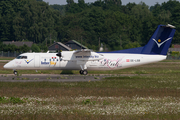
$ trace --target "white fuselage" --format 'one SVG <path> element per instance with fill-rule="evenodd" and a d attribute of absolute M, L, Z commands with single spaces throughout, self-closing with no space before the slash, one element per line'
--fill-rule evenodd
<path fill-rule="evenodd" d="M 113 70 L 126 68 L 141 65 L 160 61 L 166 59 L 166 56 L 162 55 L 152 55 L 134 54 L 114 53 L 99 53 L 91 52 L 91 55 L 82 55 L 74 54 L 75 51 L 63 51 L 62 53 L 62 57 L 58 57 L 55 53 L 25 53 L 20 55 L 26 57 L 16 58 L 5 65 L 4 68 L 17 70 L 24 69 L 32 69 L 36 70 L 41 69 L 63 70 L 81 70 L 80 64 L 87 66 L 87 70 Z"/>

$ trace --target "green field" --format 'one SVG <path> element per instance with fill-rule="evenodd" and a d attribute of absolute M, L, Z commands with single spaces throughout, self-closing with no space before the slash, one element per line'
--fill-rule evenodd
<path fill-rule="evenodd" d="M 0 57 L 0 60 L 12 60 L 16 57 Z"/>
<path fill-rule="evenodd" d="M 22 119 L 37 119 L 41 120 L 48 119 L 78 119 L 76 120 L 83 119 L 107 119 L 105 120 L 114 119 L 123 119 L 127 120 L 138 119 L 153 119 L 157 120 L 172 119 L 176 120 L 180 118 L 180 61 L 163 61 L 165 62 L 160 62 L 122 70 L 112 71 L 89 71 L 90 75 L 98 76 L 101 74 L 111 74 L 111 76 L 101 81 L 91 82 L 93 81 L 85 82 L 65 82 L 61 83 L 49 82 L 25 83 L 14 83 L 0 82 L 0 113 L 1 119 L 13 119 L 17 120 Z M 12 70 L 3 70 L 2 65 L 6 63 L 0 63 L 1 65 L 0 74 L 11 74 Z M 38 71 L 39 73 L 44 74 L 50 73 L 53 74 L 60 74 L 62 71 Z M 28 71 L 19 71 L 20 74 L 31 73 L 37 73 L 34 71 Z M 78 74 L 78 71 L 72 71 L 73 74 Z"/>

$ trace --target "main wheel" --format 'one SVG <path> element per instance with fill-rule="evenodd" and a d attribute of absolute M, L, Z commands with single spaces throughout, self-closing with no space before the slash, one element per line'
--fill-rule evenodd
<path fill-rule="evenodd" d="M 16 75 L 19 73 L 16 71 L 13 72 L 15 76 Z"/>
<path fill-rule="evenodd" d="M 83 73 L 81 74 L 86 75 L 88 74 L 88 71 L 87 70 L 83 70 Z"/>
<path fill-rule="evenodd" d="M 83 70 L 81 70 L 78 72 L 82 75 L 83 74 Z"/>

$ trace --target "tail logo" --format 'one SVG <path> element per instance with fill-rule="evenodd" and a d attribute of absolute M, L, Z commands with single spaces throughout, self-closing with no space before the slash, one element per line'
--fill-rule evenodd
<path fill-rule="evenodd" d="M 153 38 L 153 41 L 155 41 L 156 44 L 156 43 L 159 49 L 161 47 L 161 45 L 163 45 L 166 42 L 171 39 L 172 37 L 169 38 L 164 41 L 162 43 L 160 43 L 161 41 L 159 38 L 158 42 Z M 158 43 L 159 42 L 159 43 Z"/>

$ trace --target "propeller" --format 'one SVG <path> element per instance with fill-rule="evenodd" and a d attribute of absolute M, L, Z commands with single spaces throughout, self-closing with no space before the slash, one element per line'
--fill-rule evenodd
<path fill-rule="evenodd" d="M 61 57 L 62 57 L 62 56 L 61 52 L 60 52 L 55 55 Z"/>

